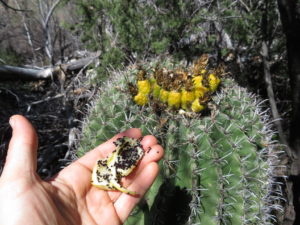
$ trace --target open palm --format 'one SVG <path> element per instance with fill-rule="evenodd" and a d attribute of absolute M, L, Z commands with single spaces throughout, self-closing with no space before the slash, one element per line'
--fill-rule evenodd
<path fill-rule="evenodd" d="M 36 173 L 36 158 L 37 140 L 35 132 L 30 123 L 23 116 L 14 116 L 11 120 L 11 124 L 13 128 L 13 136 L 9 146 L 8 154 L 3 172 L 0 179 L 0 224 L 54 224 L 106 224 L 122 224 L 126 219 L 133 208 L 151 185 L 155 178 L 158 172 L 158 168 L 157 161 L 163 156 L 163 150 L 161 146 L 157 144 L 156 138 L 152 136 L 145 136 L 141 142 L 146 153 L 142 160 L 134 172 L 122 180 L 122 185 L 130 190 L 137 192 L 137 195 L 133 196 L 115 191 L 104 191 L 92 186 L 91 185 L 91 171 L 97 159 L 104 158 L 115 149 L 113 141 L 120 137 L 125 136 L 136 138 L 141 138 L 141 133 L 139 129 L 130 129 L 117 135 L 108 141 L 102 144 L 65 168 L 49 181 L 42 181 Z"/>

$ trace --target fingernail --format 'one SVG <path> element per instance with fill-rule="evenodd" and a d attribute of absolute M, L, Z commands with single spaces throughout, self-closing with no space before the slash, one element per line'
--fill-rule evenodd
<path fill-rule="evenodd" d="M 15 126 L 15 120 L 13 116 L 11 117 L 10 118 L 9 123 L 12 128 Z"/>

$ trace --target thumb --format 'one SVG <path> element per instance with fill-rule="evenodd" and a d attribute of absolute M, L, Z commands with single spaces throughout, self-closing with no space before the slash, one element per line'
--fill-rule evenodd
<path fill-rule="evenodd" d="M 37 145 L 38 145 L 37 136 L 35 130 L 29 121 L 25 117 L 18 115 L 16 115 L 11 117 L 9 122 L 13 130 L 12 137 L 10 141 L 6 159 L 5 165 L 3 169 L 2 177 L 8 177 L 13 178 L 17 176 L 31 175 L 32 173 L 36 171 Z"/>

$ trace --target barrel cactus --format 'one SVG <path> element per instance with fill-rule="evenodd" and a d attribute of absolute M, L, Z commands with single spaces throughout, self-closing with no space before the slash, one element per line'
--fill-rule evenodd
<path fill-rule="evenodd" d="M 205 225 L 224 224 L 238 225 L 243 224 L 271 224 L 275 221 L 274 210 L 280 209 L 278 202 L 280 198 L 280 188 L 273 178 L 274 165 L 277 164 L 276 151 L 274 147 L 274 134 L 270 129 L 270 125 L 267 114 L 262 111 L 261 102 L 256 97 L 245 89 L 240 87 L 230 77 L 223 77 L 224 71 L 220 66 L 215 69 L 208 69 L 207 56 L 202 56 L 191 68 L 186 69 L 169 61 L 157 63 L 152 61 L 138 66 L 131 65 L 125 72 L 114 72 L 100 90 L 99 97 L 91 106 L 91 110 L 83 128 L 83 136 L 80 143 L 79 156 L 121 131 L 131 127 L 140 127 L 144 134 L 154 134 L 165 149 L 165 157 L 160 163 L 161 170 L 156 180 L 144 198 L 134 210 L 125 224 L 129 225 L 148 224 L 201 224 Z"/>

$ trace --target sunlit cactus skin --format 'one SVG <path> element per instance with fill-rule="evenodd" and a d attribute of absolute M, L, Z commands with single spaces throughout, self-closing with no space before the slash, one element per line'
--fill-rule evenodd
<path fill-rule="evenodd" d="M 274 133 L 270 130 L 268 118 L 261 108 L 260 101 L 246 90 L 240 87 L 231 78 L 217 78 L 222 80 L 219 88 L 206 104 L 206 110 L 191 114 L 181 113 L 174 109 L 190 109 L 194 101 L 193 97 L 184 97 L 185 94 L 196 95 L 190 90 L 181 90 L 180 103 L 174 104 L 173 108 L 166 108 L 158 109 L 149 103 L 141 106 L 134 101 L 132 94 L 128 92 L 128 82 L 136 82 L 136 75 L 140 69 L 133 68 L 121 73 L 116 71 L 100 90 L 99 97 L 91 106 L 90 114 L 85 123 L 83 136 L 79 153 L 81 155 L 119 132 L 131 127 L 140 127 L 144 134 L 154 134 L 165 149 L 165 157 L 160 163 L 161 170 L 156 180 L 144 198 L 132 213 L 125 223 L 126 225 L 167 224 L 211 225 L 228 224 L 234 225 L 251 224 L 273 224 L 272 210 L 276 210 L 281 207 L 277 204 L 278 192 L 278 186 L 273 181 L 273 166 L 276 162 L 276 154 L 273 141 Z M 163 98 L 157 93 L 163 91 L 163 86 L 159 91 L 155 91 L 155 82 L 149 80 L 153 94 L 152 98 Z M 211 78 L 208 88 L 214 91 L 216 83 L 221 82 L 216 79 Z M 203 68 L 194 66 L 193 70 L 200 74 L 207 73 Z M 145 67 L 150 72 L 153 66 Z"/>

